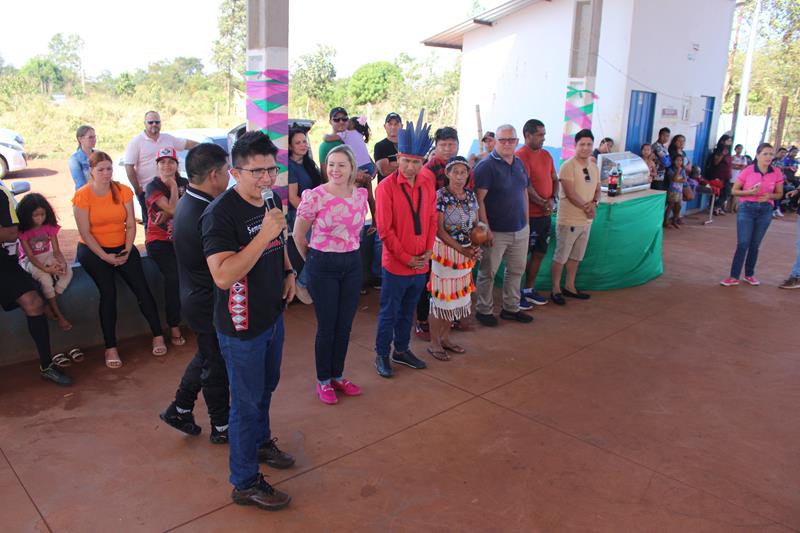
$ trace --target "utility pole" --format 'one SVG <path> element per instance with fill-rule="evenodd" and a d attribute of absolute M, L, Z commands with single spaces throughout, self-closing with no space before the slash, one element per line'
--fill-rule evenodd
<path fill-rule="evenodd" d="M 275 191 L 286 203 L 288 180 L 288 103 L 289 79 L 288 62 L 289 0 L 248 0 L 247 9 L 247 51 L 246 76 L 247 126 L 248 130 L 260 130 L 267 134 L 279 149 L 278 158 L 279 174 L 276 181 Z"/>
<path fill-rule="evenodd" d="M 788 96 L 783 96 L 781 100 L 777 122 L 776 129 L 775 144 L 774 142 L 776 152 L 781 146 L 783 139 L 783 135 L 788 105 Z"/>
<path fill-rule="evenodd" d="M 759 22 L 762 0 L 756 0 L 755 7 L 751 24 L 747 50 L 743 70 L 741 88 L 740 92 L 741 96 L 741 104 L 738 110 L 739 115 L 736 122 L 741 123 L 743 118 L 747 113 L 747 107 L 754 52 L 758 35 Z"/>

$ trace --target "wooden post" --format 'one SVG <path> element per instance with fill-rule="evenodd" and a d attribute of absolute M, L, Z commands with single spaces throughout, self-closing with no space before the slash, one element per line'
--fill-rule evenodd
<path fill-rule="evenodd" d="M 741 95 L 740 93 L 736 93 L 734 98 L 732 118 L 731 132 L 731 136 L 735 139 L 736 135 L 736 131 L 738 119 L 738 114 L 740 103 L 740 99 Z"/>
<path fill-rule="evenodd" d="M 288 90 L 289 86 L 288 59 L 288 30 L 289 0 L 248 0 L 247 22 L 246 107 L 248 130 L 260 130 L 267 134 L 279 149 L 278 158 L 279 173 L 274 190 L 286 203 L 288 180 Z"/>
<path fill-rule="evenodd" d="M 479 146 L 478 154 L 482 153 L 484 150 L 483 134 L 481 117 L 480 112 L 480 107 L 477 103 L 475 107 L 477 126 L 477 130 Z"/>
<path fill-rule="evenodd" d="M 766 137 L 768 130 L 769 124 L 771 117 L 772 106 L 768 107 L 763 128 L 761 137 L 760 142 L 761 143 L 765 142 Z"/>
<path fill-rule="evenodd" d="M 788 96 L 782 96 L 776 128 L 776 133 L 774 145 L 776 152 L 781 147 L 788 105 Z"/>

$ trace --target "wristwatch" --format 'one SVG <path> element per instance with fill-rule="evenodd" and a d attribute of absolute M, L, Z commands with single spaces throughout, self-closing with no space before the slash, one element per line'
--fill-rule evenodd
<path fill-rule="evenodd" d="M 295 269 L 291 268 L 290 269 L 286 269 L 284 272 L 284 277 L 286 278 L 291 275 L 295 275 L 295 279 L 298 275 L 297 271 Z"/>

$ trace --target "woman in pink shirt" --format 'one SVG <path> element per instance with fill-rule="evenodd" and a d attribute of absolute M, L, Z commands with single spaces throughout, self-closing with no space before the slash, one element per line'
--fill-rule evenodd
<path fill-rule="evenodd" d="M 774 155 L 774 148 L 768 143 L 762 143 L 757 150 L 756 162 L 751 166 L 744 168 L 738 176 L 732 190 L 732 196 L 739 198 L 739 206 L 737 214 L 737 246 L 733 259 L 729 277 L 719 282 L 724 286 L 738 286 L 743 265 L 745 269 L 744 281 L 751 285 L 760 285 L 759 281 L 754 275 L 760 244 L 770 224 L 772 216 L 772 201 L 783 196 L 783 176 L 780 170 L 771 165 Z"/>
<path fill-rule="evenodd" d="M 306 261 L 305 267 L 308 271 L 309 289 L 313 300 L 317 322 L 315 349 L 317 380 L 316 390 L 322 403 L 334 404 L 338 402 L 336 390 L 347 396 L 359 396 L 362 390 L 358 386 L 343 377 L 344 367 L 352 323 L 357 309 L 362 281 L 361 260 L 359 250 L 361 230 L 364 224 L 368 205 L 368 191 L 355 184 L 358 169 L 353 151 L 344 144 L 334 148 L 329 152 L 324 163 L 327 171 L 328 182 L 304 192 L 297 213 L 293 234 L 298 251 Z M 305 239 L 309 228 L 313 228 L 310 243 Z"/>

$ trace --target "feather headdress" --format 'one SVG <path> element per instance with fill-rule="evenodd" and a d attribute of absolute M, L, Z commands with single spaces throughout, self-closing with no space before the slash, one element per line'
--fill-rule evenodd
<path fill-rule="evenodd" d="M 424 109 L 421 109 L 416 126 L 410 121 L 408 121 L 406 127 L 399 130 L 398 137 L 398 154 L 421 158 L 425 157 L 432 147 L 433 142 L 430 136 L 431 124 L 423 123 Z"/>

